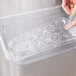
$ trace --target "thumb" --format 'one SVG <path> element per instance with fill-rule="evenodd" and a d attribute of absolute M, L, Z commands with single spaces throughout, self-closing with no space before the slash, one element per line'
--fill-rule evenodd
<path fill-rule="evenodd" d="M 72 15 L 76 16 L 76 4 L 72 11 Z"/>
<path fill-rule="evenodd" d="M 76 26 L 76 20 L 73 21 L 64 28 L 67 30 L 71 28 Z"/>

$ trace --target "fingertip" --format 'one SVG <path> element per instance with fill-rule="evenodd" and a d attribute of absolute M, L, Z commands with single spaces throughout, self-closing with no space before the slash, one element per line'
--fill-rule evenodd
<path fill-rule="evenodd" d="M 66 27 L 65 25 L 65 30 L 68 30 L 72 28 L 72 26 L 71 25 L 67 25 Z"/>
<path fill-rule="evenodd" d="M 67 26 L 66 28 L 65 26 L 65 30 L 68 30 Z"/>
<path fill-rule="evenodd" d="M 65 30 L 69 30 L 70 28 L 69 29 L 66 25 Z"/>

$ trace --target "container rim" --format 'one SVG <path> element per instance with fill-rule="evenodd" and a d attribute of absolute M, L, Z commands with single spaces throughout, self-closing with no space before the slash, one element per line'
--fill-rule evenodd
<path fill-rule="evenodd" d="M 10 15 L 4 16 L 5 17 L 0 17 L 0 21 L 1 20 L 9 18 L 18 16 L 28 14 L 34 13 L 47 10 L 51 10 L 59 8 L 61 8 L 61 5 L 57 5 L 59 6 L 53 6 L 45 8 L 33 10 L 25 12 L 18 13 Z"/>

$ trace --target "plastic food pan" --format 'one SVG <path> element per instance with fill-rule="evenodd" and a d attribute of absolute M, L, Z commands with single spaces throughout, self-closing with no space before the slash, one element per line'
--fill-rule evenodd
<path fill-rule="evenodd" d="M 5 17 L 0 19 L 0 35 L 2 46 L 4 50 L 5 55 L 9 58 L 10 58 L 17 63 L 22 64 L 28 64 L 44 59 L 57 55 L 63 53 L 74 50 L 76 50 L 76 41 L 75 28 L 68 31 L 66 30 L 65 29 L 66 24 L 67 24 L 71 21 L 70 17 L 72 18 L 71 16 L 66 17 L 65 14 L 60 6 L 55 6 L 57 7 L 46 8 L 24 13 L 10 16 Z"/>

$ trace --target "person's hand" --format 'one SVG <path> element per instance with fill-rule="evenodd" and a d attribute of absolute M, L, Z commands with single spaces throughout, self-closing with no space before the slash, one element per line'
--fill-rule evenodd
<path fill-rule="evenodd" d="M 76 0 L 63 0 L 62 3 L 62 7 L 67 14 L 71 15 L 76 16 Z M 76 26 L 76 20 L 73 21 L 68 25 L 64 28 L 67 29 L 67 30 L 75 26 Z"/>

